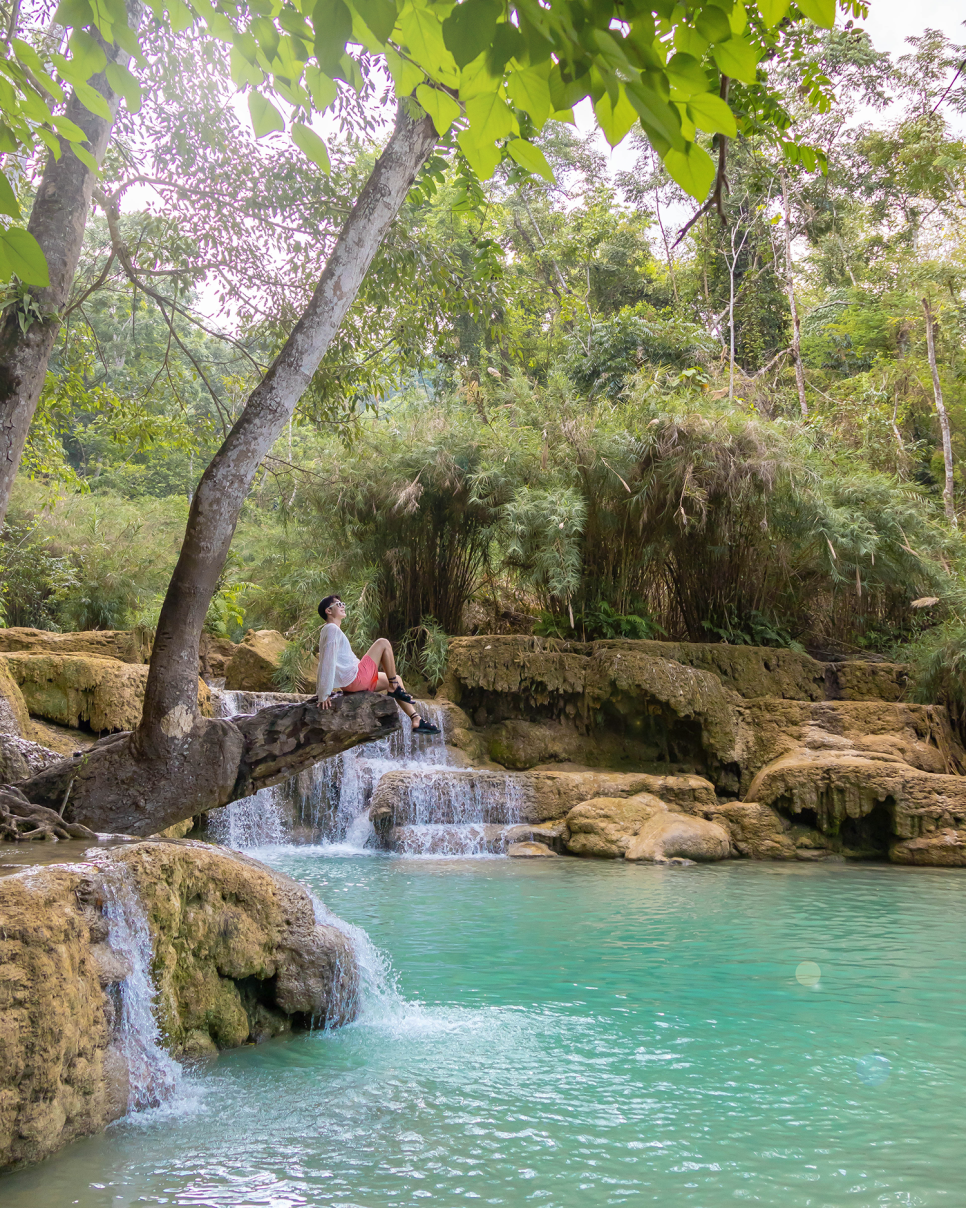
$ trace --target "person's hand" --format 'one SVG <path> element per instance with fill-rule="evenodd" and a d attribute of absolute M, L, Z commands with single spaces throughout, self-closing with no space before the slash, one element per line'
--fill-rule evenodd
<path fill-rule="evenodd" d="M 324 710 L 331 708 L 333 700 L 342 695 L 341 693 L 333 693 L 332 695 L 319 701 L 319 707 Z"/>

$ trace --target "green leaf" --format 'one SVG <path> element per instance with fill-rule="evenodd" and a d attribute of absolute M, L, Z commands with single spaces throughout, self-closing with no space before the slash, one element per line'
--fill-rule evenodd
<path fill-rule="evenodd" d="M 259 87 L 264 81 L 264 74 L 261 69 L 250 61 L 238 46 L 232 46 L 229 57 L 230 77 L 239 89 L 248 85 Z"/>
<path fill-rule="evenodd" d="M 194 15 L 188 6 L 181 0 L 169 0 L 167 7 L 171 28 L 174 33 L 180 33 L 190 28 L 194 21 Z"/>
<path fill-rule="evenodd" d="M 772 28 L 782 20 L 788 11 L 790 0 L 758 0 L 758 8 L 767 28 Z"/>
<path fill-rule="evenodd" d="M 685 99 L 696 93 L 705 92 L 709 85 L 707 73 L 701 62 L 692 56 L 679 52 L 672 56 L 668 62 L 666 72 L 671 86 Z"/>
<path fill-rule="evenodd" d="M 326 145 L 320 136 L 308 126 L 302 123 L 295 123 L 292 128 L 291 135 L 293 141 L 311 162 L 315 163 L 327 176 L 330 172 L 331 167 Z"/>
<path fill-rule="evenodd" d="M 715 178 L 716 171 L 714 162 L 705 150 L 692 142 L 683 153 L 673 149 L 664 156 L 664 164 L 669 174 L 682 189 L 697 200 L 704 201 Z"/>
<path fill-rule="evenodd" d="M 548 81 L 549 71 L 549 60 L 538 66 L 512 71 L 507 80 L 507 93 L 515 106 L 527 112 L 538 128 L 542 127 L 553 109 Z"/>
<path fill-rule="evenodd" d="M 466 102 L 466 115 L 475 139 L 481 145 L 504 138 L 514 130 L 516 122 L 508 105 L 495 92 L 474 97 Z"/>
<path fill-rule="evenodd" d="M 695 23 L 698 33 L 710 43 L 716 43 L 728 40 L 732 35 L 731 27 L 727 16 L 720 8 L 708 7 L 698 13 Z"/>
<path fill-rule="evenodd" d="M 514 57 L 519 61 L 524 59 L 526 51 L 526 44 L 522 35 L 515 25 L 506 21 L 498 24 L 490 47 L 487 53 L 487 64 L 492 74 L 502 76 L 507 63 Z"/>
<path fill-rule="evenodd" d="M 420 84 L 416 89 L 416 98 L 432 119 L 439 136 L 445 135 L 460 114 L 460 106 L 449 94 L 426 84 Z"/>
<path fill-rule="evenodd" d="M 551 70 L 548 80 L 552 103 L 554 110 L 568 110 L 590 93 L 590 73 L 588 72 L 573 80 L 566 79 L 558 63 Z"/>
<path fill-rule="evenodd" d="M 285 124 L 281 114 L 271 101 L 264 97 L 261 93 L 253 91 L 248 94 L 248 104 L 254 132 L 256 138 L 261 138 L 275 131 L 284 131 Z"/>
<path fill-rule="evenodd" d="M 541 149 L 521 138 L 517 138 L 510 141 L 507 145 L 507 149 L 510 155 L 521 167 L 534 174 L 539 175 L 552 184 L 556 183 L 552 170 Z"/>
<path fill-rule="evenodd" d="M 796 0 L 799 9 L 806 17 L 821 27 L 831 29 L 834 25 L 836 8 L 835 0 Z"/>
<path fill-rule="evenodd" d="M 68 42 L 72 62 L 85 80 L 103 70 L 106 64 L 107 60 L 104 50 L 94 39 L 91 35 L 82 30 L 74 30 Z"/>
<path fill-rule="evenodd" d="M 142 95 L 141 88 L 137 80 L 127 67 L 117 63 L 110 63 L 106 69 L 106 78 L 113 91 L 123 96 L 128 110 L 131 114 L 136 114 L 141 107 Z"/>
<path fill-rule="evenodd" d="M 386 59 L 394 82 L 396 98 L 402 98 L 411 95 L 417 84 L 424 80 L 425 74 L 423 70 L 409 60 L 405 59 L 390 48 L 386 52 Z"/>
<path fill-rule="evenodd" d="M 64 102 L 64 93 L 46 71 L 43 62 L 35 50 L 21 39 L 13 38 L 11 43 L 21 64 L 29 68 L 42 85 L 57 101 Z"/>
<path fill-rule="evenodd" d="M 44 142 L 53 155 L 55 160 L 59 161 L 62 153 L 60 142 L 54 133 L 42 127 L 38 127 L 35 132 L 37 136 Z"/>
<path fill-rule="evenodd" d="M 736 3 L 728 15 L 729 24 L 732 34 L 737 35 L 743 34 L 748 24 L 746 11 L 744 5 L 740 3 Z"/>
<path fill-rule="evenodd" d="M 463 0 L 463 3 L 457 4 L 442 25 L 444 43 L 461 69 L 465 67 L 490 47 L 495 36 L 497 19 L 501 15 L 502 7 L 496 0 Z"/>
<path fill-rule="evenodd" d="M 52 23 L 70 28 L 79 28 L 91 24 L 93 20 L 93 14 L 87 0 L 61 0 L 53 16 Z"/>
<path fill-rule="evenodd" d="M 66 117 L 59 116 L 55 116 L 53 120 L 53 124 L 59 134 L 64 138 L 70 142 L 87 142 L 87 136 L 81 127 Z"/>
<path fill-rule="evenodd" d="M 23 228 L 12 227 L 0 234 L 0 244 L 10 270 L 25 284 L 43 287 L 49 286 L 49 278 L 46 260 L 40 246 L 32 235 Z"/>
<path fill-rule="evenodd" d="M 90 112 L 108 122 L 113 122 L 113 116 L 106 100 L 94 87 L 89 84 L 75 81 L 73 87 L 78 98 Z"/>
<path fill-rule="evenodd" d="M 743 37 L 733 37 L 729 41 L 713 47 L 711 52 L 715 62 L 723 74 L 752 85 L 756 79 L 757 66 L 761 52 L 756 49 Z"/>
<path fill-rule="evenodd" d="M 20 207 L 13 189 L 5 175 L 0 171 L 0 213 L 7 215 L 19 222 L 22 218 Z"/>
<path fill-rule="evenodd" d="M 625 84 L 628 97 L 638 114 L 652 144 L 654 144 L 652 132 L 669 145 L 683 151 L 686 145 L 681 133 L 680 114 L 676 108 L 657 93 L 635 82 Z"/>
<path fill-rule="evenodd" d="M 594 106 L 595 112 L 602 131 L 611 147 L 616 147 L 626 136 L 637 121 L 637 112 L 627 96 L 625 90 L 621 87 L 616 107 L 612 104 L 609 94 L 605 93 Z"/>
<path fill-rule="evenodd" d="M 353 5 L 365 24 L 382 44 L 387 42 L 396 23 L 397 17 L 396 5 L 390 0 L 353 0 Z"/>
<path fill-rule="evenodd" d="M 436 14 L 423 7 L 410 7 L 399 20 L 400 27 L 409 52 L 412 58 L 439 82 L 451 86 L 457 82 L 458 72 L 454 58 L 446 46 L 443 37 L 442 26 Z"/>
<path fill-rule="evenodd" d="M 476 138 L 472 130 L 463 130 L 457 135 L 457 140 L 471 168 L 480 180 L 489 180 L 502 158 L 502 152 L 492 144 L 481 143 Z"/>
<path fill-rule="evenodd" d="M 305 80 L 311 95 L 313 107 L 321 113 L 331 104 L 338 94 L 338 88 L 334 81 L 322 72 L 316 64 L 307 64 L 305 71 Z"/>
<path fill-rule="evenodd" d="M 20 107 L 23 114 L 32 121 L 40 123 L 50 122 L 52 118 L 49 108 L 38 92 L 26 86 L 21 92 L 20 101 Z"/>
<path fill-rule="evenodd" d="M 315 33 L 314 50 L 320 68 L 328 75 L 333 76 L 338 73 L 341 59 L 345 51 L 346 42 L 351 38 L 352 26 L 352 16 L 344 0 L 316 0 L 312 14 L 312 19 Z"/>
<path fill-rule="evenodd" d="M 734 115 L 727 103 L 718 94 L 704 93 L 693 96 L 687 104 L 688 116 L 698 128 L 708 133 L 720 133 L 733 138 L 738 134 Z"/>
<path fill-rule="evenodd" d="M 708 48 L 708 41 L 704 38 L 694 29 L 685 25 L 677 25 L 674 31 L 673 43 L 676 50 L 700 60 Z"/>
<path fill-rule="evenodd" d="M 71 143 L 70 148 L 73 153 L 95 176 L 100 177 L 101 173 L 101 169 L 92 153 L 78 143 Z"/>

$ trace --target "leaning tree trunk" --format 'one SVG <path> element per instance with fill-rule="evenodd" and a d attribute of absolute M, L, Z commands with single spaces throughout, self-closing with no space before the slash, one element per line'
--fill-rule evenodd
<path fill-rule="evenodd" d="M 60 159 L 49 153 L 27 228 L 37 240 L 47 260 L 50 286 L 31 288 L 32 300 L 43 316 L 22 332 L 15 307 L 8 307 L 0 323 L 0 521 L 2 525 L 26 440 L 44 382 L 46 371 L 79 260 L 94 186 L 94 172 L 69 150 L 70 144 L 62 138 Z M 121 97 L 111 89 L 103 72 L 88 81 L 105 99 L 113 116 L 108 120 L 91 113 L 73 92 L 69 99 L 65 115 L 85 132 L 92 154 L 99 163 L 106 152 Z M 143 16 L 142 0 L 127 0 L 127 19 L 132 30 L 137 32 Z M 116 45 L 101 44 L 109 61 L 127 66 L 130 56 Z"/>
<path fill-rule="evenodd" d="M 399 105 L 394 131 L 347 220 L 310 302 L 266 376 L 250 396 L 241 415 L 201 479 L 192 502 L 181 552 L 164 600 L 155 637 L 141 723 L 135 737 L 139 753 L 152 758 L 163 756 L 186 738 L 196 720 L 198 647 L 206 614 L 231 543 L 240 511 L 260 463 L 273 445 L 307 387 L 355 297 L 381 243 L 437 138 L 431 119 L 412 120 L 404 100 Z"/>
<path fill-rule="evenodd" d="M 385 738 L 400 727 L 397 702 L 381 694 L 355 693 L 338 698 L 329 709 L 321 709 L 314 700 L 271 706 L 252 715 L 210 720 L 193 734 L 179 760 L 169 768 L 156 767 L 156 775 L 146 774 L 151 768 L 131 760 L 130 733 L 109 735 L 92 748 L 18 783 L 15 790 L 40 809 L 18 809 L 14 798 L 0 790 L 0 826 L 2 830 L 4 801 L 8 801 L 8 829 L 32 819 L 35 828 L 62 827 L 77 837 L 85 837 L 80 829 L 145 836 L 288 779 L 316 763 L 365 742 Z"/>
<path fill-rule="evenodd" d="M 934 321 L 927 298 L 923 298 L 922 302 L 925 318 L 928 358 L 932 377 L 936 410 L 941 430 L 945 475 L 943 497 L 946 516 L 952 527 L 958 527 L 954 499 L 954 467 L 949 420 L 943 397 L 936 358 Z"/>
<path fill-rule="evenodd" d="M 200 481 L 191 506 L 182 549 L 164 601 L 154 641 L 140 725 L 133 734 L 120 735 L 19 785 L 27 797 L 95 830 L 147 834 L 250 793 L 258 783 L 272 783 L 251 769 L 271 760 L 269 754 L 252 755 L 245 722 L 200 718 L 197 709 L 198 649 L 204 621 L 233 536 L 239 513 L 258 467 L 284 427 L 355 298 L 369 266 L 437 137 L 430 118 L 411 119 L 404 101 L 399 106 L 394 132 L 346 221 L 309 305 Z M 361 706 L 342 701 L 337 714 L 306 704 L 311 713 L 297 722 L 298 734 L 279 731 L 278 780 L 299 770 L 292 753 L 305 749 L 304 766 L 398 726 L 395 701 L 373 706 L 379 725 L 351 724 L 343 746 L 311 739 L 312 732 L 329 733 L 338 714 L 350 719 Z"/>

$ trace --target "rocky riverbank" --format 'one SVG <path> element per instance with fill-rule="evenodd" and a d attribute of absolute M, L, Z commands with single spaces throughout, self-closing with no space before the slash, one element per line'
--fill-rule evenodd
<path fill-rule="evenodd" d="M 317 922 L 314 900 L 297 882 L 253 860 L 206 844 L 187 841 L 147 841 L 89 853 L 82 863 L 41 866 L 0 880 L 0 1168 L 40 1160 L 74 1139 L 97 1131 L 132 1108 L 148 1106 L 170 1092 L 178 1072 L 171 1057 L 205 1057 L 219 1050 L 313 1026 L 334 1026 L 352 1019 L 357 1009 L 358 973 L 350 942 L 336 927 Z"/>

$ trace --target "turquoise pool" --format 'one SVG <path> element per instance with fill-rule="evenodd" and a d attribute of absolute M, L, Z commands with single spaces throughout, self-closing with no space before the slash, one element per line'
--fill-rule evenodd
<path fill-rule="evenodd" d="M 569 1208 L 624 1204 L 717 1208 L 738 1204 L 788 1208 L 961 1205 L 966 1199 L 966 873 L 867 866 L 734 863 L 682 869 L 573 860 L 336 858 L 319 848 L 278 848 L 258 854 L 307 883 L 334 912 L 365 930 L 392 966 L 388 979 L 370 989 L 364 1019 L 347 1029 L 236 1051 L 188 1078 L 175 1104 L 75 1145 L 36 1169 L 0 1178 L 2 1208 L 101 1208 L 132 1204 L 258 1208 L 488 1204 Z"/>

